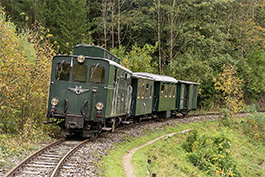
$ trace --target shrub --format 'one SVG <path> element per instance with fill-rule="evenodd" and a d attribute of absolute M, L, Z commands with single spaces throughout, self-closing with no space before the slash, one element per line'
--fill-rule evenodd
<path fill-rule="evenodd" d="M 245 132 L 247 135 L 251 136 L 254 140 L 259 141 L 265 144 L 265 115 L 261 113 L 258 113 L 254 111 L 254 112 L 248 115 L 247 118 L 247 122 L 248 123 L 244 124 Z"/>
<path fill-rule="evenodd" d="M 222 133 L 214 135 L 205 134 L 200 136 L 197 129 L 191 131 L 190 135 L 186 139 L 186 141 L 182 144 L 182 148 L 184 148 L 188 153 L 188 159 L 195 167 L 195 171 L 197 168 L 203 171 L 212 176 L 214 175 L 229 176 L 235 176 L 233 175 L 242 176 L 236 168 L 236 163 L 230 153 L 231 140 L 226 137 L 225 133 Z"/>

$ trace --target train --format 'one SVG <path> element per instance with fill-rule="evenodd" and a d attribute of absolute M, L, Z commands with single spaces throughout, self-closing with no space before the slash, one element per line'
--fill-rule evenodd
<path fill-rule="evenodd" d="M 77 135 L 85 138 L 97 136 L 103 131 L 114 131 L 117 126 L 121 124 L 128 124 L 145 119 L 162 118 L 175 117 L 179 114 L 185 115 L 197 108 L 197 99 L 199 83 L 187 81 L 178 80 L 170 76 L 140 72 L 133 72 L 120 64 L 120 59 L 104 48 L 96 45 L 79 44 L 74 46 L 72 55 L 57 55 L 53 57 L 52 63 L 47 111 L 47 120 L 44 124 L 56 124 L 61 127 L 62 133 L 67 136 L 72 135 Z"/>

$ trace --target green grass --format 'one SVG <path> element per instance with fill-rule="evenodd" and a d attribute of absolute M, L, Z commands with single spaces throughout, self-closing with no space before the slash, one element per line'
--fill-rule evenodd
<path fill-rule="evenodd" d="M 175 127 L 168 127 L 161 131 L 157 132 L 147 132 L 147 135 L 139 138 L 128 138 L 124 143 L 116 145 L 113 151 L 108 152 L 108 156 L 104 157 L 100 166 L 102 170 L 102 175 L 110 177 L 114 177 L 125 176 L 122 164 L 122 157 L 130 150 L 162 135 L 171 132 L 178 132 L 194 126 L 201 137 L 216 137 L 223 135 L 228 138 L 231 146 L 226 153 L 232 156 L 228 160 L 236 165 L 236 169 L 239 173 L 235 176 L 265 176 L 265 149 L 263 141 L 258 141 L 252 136 L 246 132 L 246 129 L 243 124 L 234 124 L 228 128 L 218 121 L 213 122 L 211 121 L 205 121 L 189 124 L 180 124 Z M 191 133 L 187 133 L 183 134 L 177 134 L 169 138 L 160 140 L 139 150 L 134 154 L 133 159 L 134 171 L 136 176 L 147 176 L 147 168 L 151 173 L 155 173 L 159 176 L 214 176 L 206 171 L 200 170 L 200 165 L 194 166 L 192 162 L 189 159 L 190 153 L 185 150 L 182 145 L 186 140 L 187 136 Z M 224 175 L 221 169 L 211 169 L 215 176 L 225 176 L 229 174 L 233 176 L 233 172 Z M 147 164 L 147 160 L 151 160 L 151 164 Z"/>
<path fill-rule="evenodd" d="M 104 157 L 102 161 L 99 165 L 101 169 L 101 174 L 100 175 L 112 177 L 123 177 L 125 176 L 125 172 L 123 171 L 122 158 L 125 154 L 127 154 L 130 150 L 143 144 L 160 136 L 171 132 L 181 131 L 185 129 L 187 129 L 193 126 L 193 124 L 185 125 L 182 124 L 181 126 L 171 127 L 165 127 L 164 129 L 157 131 L 146 131 L 146 135 L 137 138 L 131 137 L 127 137 L 123 144 L 115 144 L 114 146 L 114 150 L 108 152 L 108 156 Z"/>

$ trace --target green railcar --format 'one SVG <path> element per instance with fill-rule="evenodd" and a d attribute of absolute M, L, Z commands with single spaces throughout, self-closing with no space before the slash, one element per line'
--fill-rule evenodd
<path fill-rule="evenodd" d="M 147 116 L 148 114 L 152 114 L 153 104 L 154 83 L 154 80 L 151 78 L 147 76 L 142 75 L 137 73 L 133 73 L 132 82 L 133 91 L 132 94 L 132 116 L 136 117 L 143 116 Z"/>
<path fill-rule="evenodd" d="M 69 56 L 63 55 L 58 55 L 53 57 L 49 96 L 48 111 L 48 119 L 47 123 L 58 122 L 62 129 L 66 134 L 77 133 L 81 133 L 83 137 L 89 137 L 105 128 L 109 128 L 121 117 L 127 117 L 130 115 L 131 95 L 132 91 L 131 82 L 131 78 L 132 72 L 117 63 L 118 59 L 113 56 L 109 59 L 105 58 L 106 54 L 106 50 L 97 46 L 83 45 L 79 45 L 74 48 L 74 55 Z M 87 52 L 86 50 L 95 52 Z"/>
<path fill-rule="evenodd" d="M 177 89 L 177 94 L 176 92 L 177 97 L 176 102 L 176 109 L 178 113 L 182 113 L 184 115 L 188 114 L 189 111 L 194 110 L 197 108 L 197 91 L 199 83 L 198 83 L 187 81 L 178 80 Z"/>
<path fill-rule="evenodd" d="M 154 81 L 154 85 L 153 104 L 153 114 L 157 115 L 160 117 L 170 117 L 173 110 L 174 111 L 175 110 L 176 98 L 176 85 L 178 81 L 174 78 L 173 77 L 155 74 L 147 73 L 134 73 L 140 76 L 142 76 L 152 78 Z"/>

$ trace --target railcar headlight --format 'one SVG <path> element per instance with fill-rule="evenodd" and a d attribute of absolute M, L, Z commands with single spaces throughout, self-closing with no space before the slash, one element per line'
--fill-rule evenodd
<path fill-rule="evenodd" d="M 97 111 L 98 110 L 102 110 L 104 106 L 103 105 L 101 102 L 98 102 L 96 106 Z"/>
<path fill-rule="evenodd" d="M 54 106 L 56 106 L 58 103 L 58 99 L 54 98 L 51 100 L 51 104 Z"/>
<path fill-rule="evenodd" d="M 79 55 L 77 59 L 80 64 L 84 63 L 85 61 L 85 57 L 82 55 L 80 55 L 80 57 Z"/>

